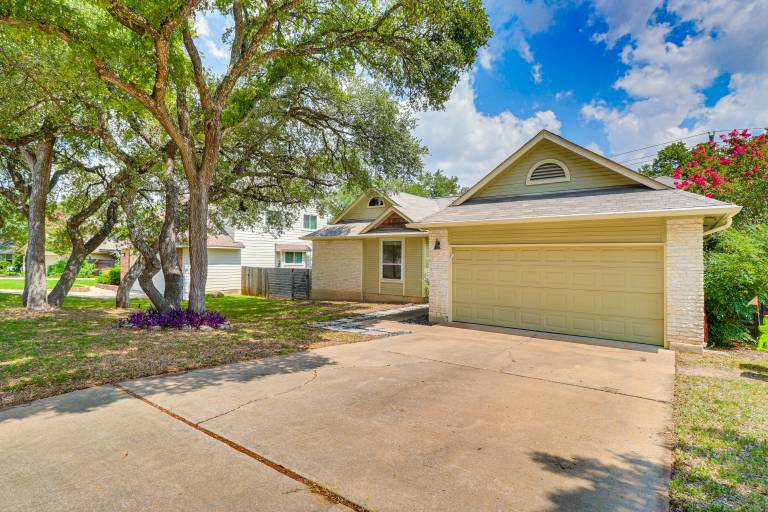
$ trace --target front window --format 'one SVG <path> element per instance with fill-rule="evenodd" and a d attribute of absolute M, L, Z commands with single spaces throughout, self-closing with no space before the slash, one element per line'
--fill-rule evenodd
<path fill-rule="evenodd" d="M 303 252 L 284 252 L 284 260 L 285 264 L 299 265 L 303 263 Z"/>
<path fill-rule="evenodd" d="M 382 241 L 381 274 L 382 279 L 397 280 L 402 280 L 402 241 Z"/>
<path fill-rule="evenodd" d="M 384 202 L 382 198 L 378 197 L 373 197 L 369 200 L 368 205 L 368 207 L 374 208 L 375 207 L 380 207 L 384 205 Z"/>
<path fill-rule="evenodd" d="M 305 214 L 303 218 L 303 227 L 306 229 L 316 229 L 317 227 L 317 217 L 318 216 L 314 215 Z"/>

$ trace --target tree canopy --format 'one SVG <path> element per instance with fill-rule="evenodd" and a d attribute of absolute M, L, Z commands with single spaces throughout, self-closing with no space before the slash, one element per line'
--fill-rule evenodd
<path fill-rule="evenodd" d="M 175 146 L 189 188 L 190 308 L 195 311 L 203 310 L 207 263 L 208 208 L 211 190 L 228 130 L 235 129 L 255 111 L 273 106 L 282 108 L 285 117 L 317 122 L 312 99 L 291 88 L 298 77 L 324 78 L 337 89 L 362 74 L 414 108 L 439 108 L 447 99 L 460 74 L 472 67 L 478 48 L 486 43 L 491 33 L 481 0 L 454 0 L 390 1 L 366 0 L 327 2 L 319 0 L 241 1 L 162 0 L 158 1 L 51 0 L 44 2 L 17 0 L 0 5 L 0 23 L 21 34 L 47 34 L 69 47 L 81 63 L 87 63 L 113 95 L 130 98 L 160 125 Z M 226 34 L 231 56 L 226 71 L 219 76 L 206 70 L 194 38 L 194 18 L 214 9 L 232 20 L 234 27 Z M 339 158 L 338 163 L 349 179 L 358 179 L 387 159 L 366 160 Z"/>

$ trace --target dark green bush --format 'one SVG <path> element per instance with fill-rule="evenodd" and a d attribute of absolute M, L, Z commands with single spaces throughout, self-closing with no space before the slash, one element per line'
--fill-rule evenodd
<path fill-rule="evenodd" d="M 47 273 L 48 277 L 60 277 L 62 274 L 66 266 L 66 261 L 61 261 L 49 266 Z M 94 263 L 84 262 L 81 267 L 78 273 L 78 277 L 83 278 L 92 277 L 96 271 L 96 267 Z"/>
<path fill-rule="evenodd" d="M 707 317 L 709 325 L 709 344 L 714 345 L 726 345 L 745 341 L 754 342 L 748 328 L 744 325 L 744 321 L 751 321 L 754 314 L 754 307 L 747 305 L 755 295 L 759 295 L 764 302 L 768 297 L 768 225 L 759 225 L 738 229 L 730 229 L 714 236 L 708 243 L 708 249 L 705 255 L 705 294 Z"/>
<path fill-rule="evenodd" d="M 104 284 L 119 285 L 120 281 L 120 267 L 113 267 L 108 269 L 103 270 L 101 274 L 97 277 L 96 281 L 99 283 Z"/>

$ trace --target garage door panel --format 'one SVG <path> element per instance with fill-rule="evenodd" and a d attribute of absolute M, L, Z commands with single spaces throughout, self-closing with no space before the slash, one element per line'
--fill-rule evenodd
<path fill-rule="evenodd" d="M 655 344 L 663 344 L 663 252 L 661 247 L 585 247 L 539 247 L 484 249 L 455 249 L 453 261 L 453 320 L 460 321 Z"/>

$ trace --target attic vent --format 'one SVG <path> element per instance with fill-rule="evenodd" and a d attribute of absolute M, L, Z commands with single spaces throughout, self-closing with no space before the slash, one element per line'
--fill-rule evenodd
<path fill-rule="evenodd" d="M 529 171 L 526 182 L 527 185 L 538 184 L 553 183 L 570 181 L 570 175 L 568 170 L 564 164 L 555 160 L 545 160 L 538 163 Z"/>
<path fill-rule="evenodd" d="M 380 207 L 384 205 L 384 202 L 382 198 L 378 197 L 372 197 L 369 201 L 368 203 L 368 207 Z"/>

